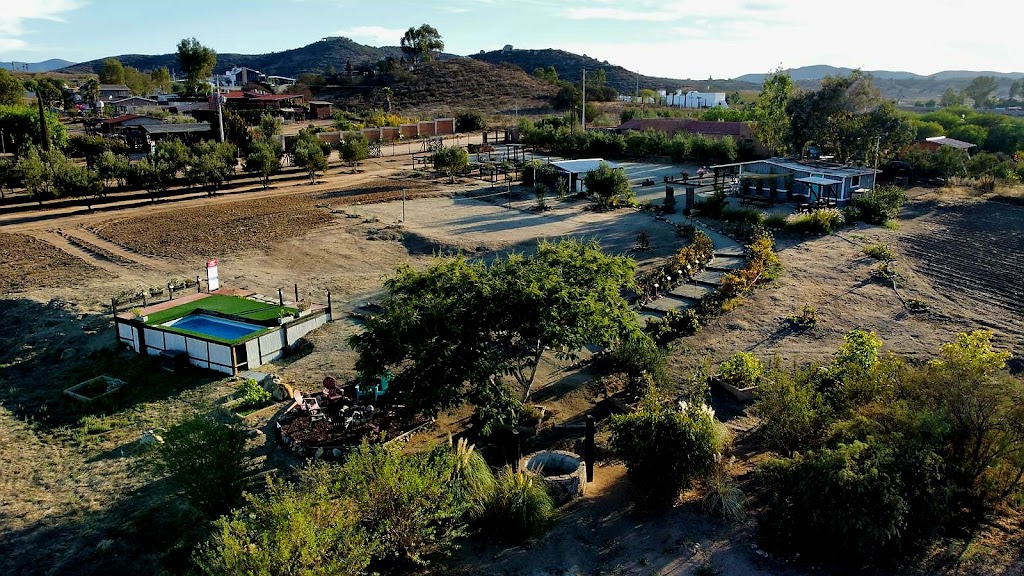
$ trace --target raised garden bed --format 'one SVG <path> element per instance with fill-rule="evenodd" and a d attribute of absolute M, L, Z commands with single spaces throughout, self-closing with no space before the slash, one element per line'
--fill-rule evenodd
<path fill-rule="evenodd" d="M 301 456 L 328 459 L 341 459 L 367 436 L 374 444 L 407 439 L 411 434 L 431 423 L 431 419 L 418 415 L 411 415 L 401 406 L 384 406 L 375 410 L 368 420 L 353 422 L 346 426 L 346 415 L 363 407 L 335 402 L 334 406 L 324 403 L 322 397 L 318 397 L 327 417 L 315 421 L 306 413 L 295 407 L 275 422 L 277 439 L 285 446 Z M 349 406 L 348 411 L 340 408 L 345 405 Z"/>
<path fill-rule="evenodd" d="M 111 395 L 115 393 L 125 385 L 124 381 L 105 375 L 101 375 L 75 385 L 64 390 L 65 394 L 79 401 L 88 403 Z"/>
<path fill-rule="evenodd" d="M 738 387 L 717 376 L 712 376 L 711 379 L 712 383 L 720 386 L 729 392 L 738 400 L 742 402 L 752 402 L 754 399 L 754 394 L 758 387 L 759 386 L 742 387 L 744 388 Z"/>

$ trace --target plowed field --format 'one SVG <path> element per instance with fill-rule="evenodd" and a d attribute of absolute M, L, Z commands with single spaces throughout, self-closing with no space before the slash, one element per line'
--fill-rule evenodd
<path fill-rule="evenodd" d="M 26 235 L 0 233 L 0 293 L 4 294 L 38 287 L 45 288 L 67 287 L 72 288 L 86 278 L 106 274 L 103 271 L 45 242 Z"/>
<path fill-rule="evenodd" d="M 103 221 L 90 227 L 91 231 L 109 241 L 144 254 L 173 258 L 214 257 L 250 250 L 266 250 L 279 241 L 304 235 L 310 231 L 331 225 L 335 220 L 331 213 L 332 206 L 359 203 L 381 202 L 401 199 L 403 188 L 409 198 L 440 194 L 435 187 L 418 182 L 389 182 L 372 186 L 345 188 L 334 191 L 271 197 L 185 208 L 148 215 Z"/>

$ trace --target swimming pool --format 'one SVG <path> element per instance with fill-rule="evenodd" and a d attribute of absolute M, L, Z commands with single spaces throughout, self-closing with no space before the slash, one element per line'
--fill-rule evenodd
<path fill-rule="evenodd" d="M 243 337 L 263 331 L 264 327 L 202 314 L 191 314 L 163 324 L 162 326 L 169 327 L 214 337 L 223 340 L 233 341 Z"/>

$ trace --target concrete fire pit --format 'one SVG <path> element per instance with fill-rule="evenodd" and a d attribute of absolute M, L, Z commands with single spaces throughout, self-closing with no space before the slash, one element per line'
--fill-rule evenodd
<path fill-rule="evenodd" d="M 519 463 L 519 468 L 535 474 L 542 478 L 548 486 L 553 497 L 559 504 L 564 503 L 585 493 L 586 485 L 586 468 L 585 463 L 579 455 L 565 451 L 541 451 L 529 455 L 521 459 Z"/>

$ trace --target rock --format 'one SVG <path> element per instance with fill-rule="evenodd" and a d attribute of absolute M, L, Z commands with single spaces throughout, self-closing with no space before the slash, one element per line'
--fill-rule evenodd
<path fill-rule="evenodd" d="M 139 441 L 140 445 L 147 446 L 158 444 L 163 444 L 164 442 L 163 438 L 153 430 L 146 430 L 142 435 Z"/>

